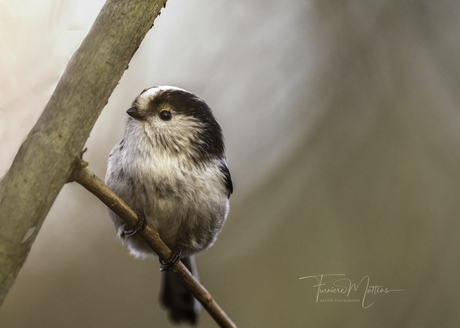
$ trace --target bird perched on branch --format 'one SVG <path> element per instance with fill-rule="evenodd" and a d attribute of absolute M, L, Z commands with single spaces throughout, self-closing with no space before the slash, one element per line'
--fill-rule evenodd
<path fill-rule="evenodd" d="M 111 150 L 105 181 L 107 185 L 135 211 L 139 218 L 138 226 L 131 231 L 115 213 L 108 211 L 122 241 L 134 256 L 141 257 L 154 254 L 152 250 L 136 232 L 142 229 L 145 222 L 158 233 L 161 238 L 172 251 L 171 259 L 162 263 L 163 275 L 161 297 L 162 304 L 168 309 L 171 319 L 175 322 L 187 321 L 195 324 L 200 305 L 170 269 L 180 259 L 197 278 L 193 254 L 212 246 L 225 223 L 229 210 L 229 198 L 233 190 L 232 180 L 227 165 L 221 128 L 215 119 L 209 106 L 201 99 L 192 93 L 176 87 L 164 86 L 154 86 L 143 91 L 134 101 L 131 108 L 127 110 L 128 117 L 124 139 Z"/>

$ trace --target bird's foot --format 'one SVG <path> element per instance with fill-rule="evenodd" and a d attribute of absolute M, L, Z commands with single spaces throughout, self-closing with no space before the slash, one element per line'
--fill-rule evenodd
<path fill-rule="evenodd" d="M 145 229 L 147 222 L 146 224 L 146 219 L 144 213 L 141 211 L 134 211 L 136 214 L 138 218 L 138 220 L 135 227 L 131 230 L 127 230 L 127 229 L 122 231 L 122 237 L 126 237 L 124 236 L 130 237 L 134 235 L 139 232 L 143 231 Z"/>
<path fill-rule="evenodd" d="M 180 248 L 175 248 L 172 252 L 170 257 L 167 261 L 163 261 L 162 259 L 159 260 L 160 264 L 162 264 L 160 268 L 160 271 L 168 271 L 172 269 L 173 267 L 177 265 L 180 260 L 182 253 L 182 249 Z"/>

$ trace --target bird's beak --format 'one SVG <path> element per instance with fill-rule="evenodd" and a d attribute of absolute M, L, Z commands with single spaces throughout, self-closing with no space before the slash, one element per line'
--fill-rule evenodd
<path fill-rule="evenodd" d="M 128 109 L 126 113 L 135 119 L 140 120 L 144 120 L 145 118 L 144 116 L 140 114 L 138 108 L 136 107 L 130 107 L 132 108 Z"/>

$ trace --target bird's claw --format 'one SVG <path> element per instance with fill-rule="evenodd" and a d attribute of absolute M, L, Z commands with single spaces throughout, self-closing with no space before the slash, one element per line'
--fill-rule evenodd
<path fill-rule="evenodd" d="M 141 232 L 145 229 L 147 222 L 146 224 L 146 219 L 144 213 L 141 211 L 135 211 L 136 214 L 138 218 L 138 220 L 134 229 L 130 230 L 123 230 L 122 235 L 125 236 L 130 237 L 134 235 L 139 232 Z"/>
<path fill-rule="evenodd" d="M 182 254 L 182 250 L 181 248 L 177 248 L 173 250 L 169 259 L 165 261 L 164 261 L 161 259 L 159 259 L 161 265 L 160 270 L 161 271 L 168 271 L 172 269 L 173 267 L 177 265 L 180 260 Z"/>

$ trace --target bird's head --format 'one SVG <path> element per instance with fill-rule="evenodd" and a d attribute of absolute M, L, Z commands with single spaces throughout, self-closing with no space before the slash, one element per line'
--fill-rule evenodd
<path fill-rule="evenodd" d="M 199 157 L 221 157 L 224 152 L 224 146 L 221 128 L 215 119 L 209 106 L 201 99 L 192 93 L 180 88 L 168 86 L 154 86 L 143 91 L 134 101 L 131 108 L 126 111 L 129 116 L 128 124 L 137 129 L 143 130 L 151 141 L 153 147 L 171 154 L 192 154 Z"/>

